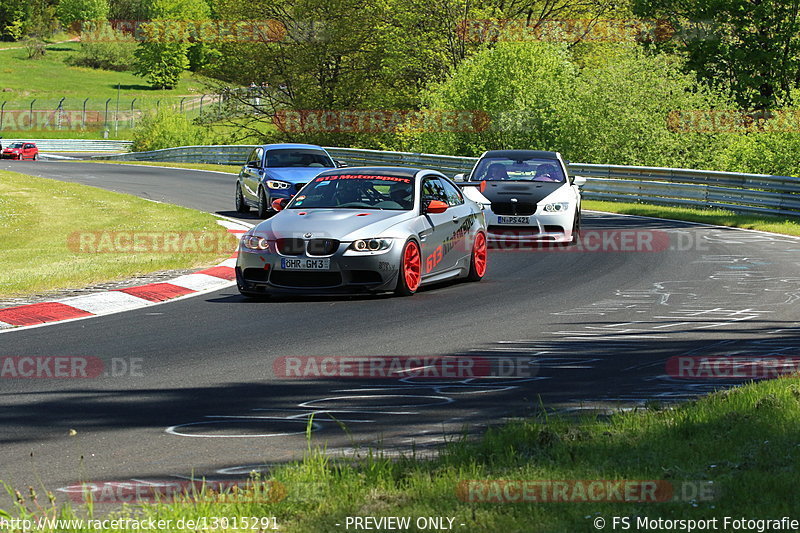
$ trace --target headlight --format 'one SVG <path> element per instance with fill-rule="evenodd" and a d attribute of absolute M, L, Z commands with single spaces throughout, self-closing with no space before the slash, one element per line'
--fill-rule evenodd
<path fill-rule="evenodd" d="M 291 186 L 291 184 L 285 182 L 270 180 L 269 179 L 266 183 L 269 189 L 289 189 Z"/>
<path fill-rule="evenodd" d="M 241 242 L 244 247 L 248 249 L 255 250 L 268 250 L 270 249 L 268 241 L 262 237 L 251 235 L 246 235 L 242 238 Z"/>
<path fill-rule="evenodd" d="M 544 206 L 544 212 L 561 212 L 569 210 L 569 202 L 556 202 L 554 203 L 549 203 Z"/>
<path fill-rule="evenodd" d="M 369 239 L 355 240 L 347 249 L 358 252 L 375 252 L 388 250 L 391 247 L 392 241 L 388 239 L 383 239 L 378 238 L 374 239 Z"/>

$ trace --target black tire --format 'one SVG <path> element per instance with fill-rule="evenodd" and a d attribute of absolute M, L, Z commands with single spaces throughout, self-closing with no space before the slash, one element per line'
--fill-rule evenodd
<path fill-rule="evenodd" d="M 579 241 L 580 237 L 581 218 L 580 207 L 578 205 L 577 209 L 574 222 L 573 221 L 572 239 L 569 245 L 577 245 Z"/>
<path fill-rule="evenodd" d="M 473 282 L 478 282 L 485 276 L 486 270 L 486 263 L 488 251 L 488 245 L 486 237 L 483 233 L 477 233 L 470 260 L 470 270 L 466 280 Z M 482 256 L 483 265 L 476 265 L 476 259 L 481 260 L 477 257 L 480 253 L 477 246 L 482 246 Z M 482 245 L 480 240 L 480 239 L 482 239 Z"/>
<path fill-rule="evenodd" d="M 263 189 L 259 189 L 258 215 L 258 217 L 264 219 L 269 218 L 270 214 L 270 210 L 269 201 L 267 196 Z"/>
<path fill-rule="evenodd" d="M 396 287 L 394 291 L 395 295 L 400 296 L 410 296 L 416 293 L 420 285 L 422 272 L 421 268 L 422 264 L 421 248 L 415 240 L 409 239 L 405 244 L 402 251 L 398 271 L 398 279 Z M 405 261 L 407 252 L 410 247 L 416 248 L 417 264 L 419 280 L 414 288 L 408 285 L 406 274 L 407 266 Z"/>
<path fill-rule="evenodd" d="M 32 159 L 35 161 L 36 160 L 38 160 L 38 153 L 37 153 L 35 154 L 34 154 Z"/>
<path fill-rule="evenodd" d="M 237 181 L 236 187 L 235 200 L 235 205 L 237 213 L 247 213 L 250 211 L 250 207 L 247 204 L 243 196 L 240 183 Z"/>

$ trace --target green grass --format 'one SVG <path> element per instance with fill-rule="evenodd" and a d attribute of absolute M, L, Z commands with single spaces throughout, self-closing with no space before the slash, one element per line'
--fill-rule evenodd
<path fill-rule="evenodd" d="M 127 240 L 120 241 L 122 248 L 115 248 L 97 237 L 96 244 L 104 253 L 92 253 L 80 250 L 80 235 L 89 238 L 97 232 L 133 232 L 162 234 L 166 232 L 213 232 L 215 237 L 226 232 L 212 215 L 185 208 L 152 202 L 132 196 L 81 185 L 34 177 L 12 172 L 0 172 L 0 296 L 21 296 L 57 289 L 84 287 L 94 283 L 116 280 L 162 270 L 183 269 L 215 264 L 229 256 L 235 247 L 235 241 L 229 234 L 223 248 L 201 253 L 187 241 L 181 240 L 179 251 L 143 253 L 124 253 Z"/>
<path fill-rule="evenodd" d="M 724 391 L 672 408 L 651 407 L 606 418 L 569 419 L 543 415 L 536 419 L 513 422 L 486 432 L 477 442 L 457 438 L 434 460 L 417 460 L 410 456 L 393 461 L 374 452 L 361 461 L 334 460 L 317 451 L 310 451 L 302 462 L 274 469 L 271 480 L 285 488 L 286 498 L 276 502 L 244 490 L 223 497 L 209 491 L 189 501 L 144 505 L 140 510 L 127 509 L 123 514 L 159 519 L 210 517 L 276 516 L 283 532 L 341 532 L 347 516 L 421 516 L 454 517 L 457 531 L 570 533 L 594 530 L 591 522 L 598 516 L 606 520 L 608 531 L 613 516 L 683 519 L 708 519 L 716 517 L 780 518 L 797 512 L 796 486 L 800 453 L 800 379 L 791 376 Z M 462 501 L 459 485 L 470 480 L 629 480 L 669 482 L 678 497 L 667 501 L 490 503 Z M 52 506 L 38 511 L 53 516 L 85 516 L 91 509 Z M 15 513 L 23 517 L 36 511 L 28 498 L 21 496 Z M 694 489 L 711 486 L 713 490 L 697 498 Z"/>
<path fill-rule="evenodd" d="M 130 110 L 132 100 L 136 110 L 154 110 L 158 104 L 179 107 L 181 98 L 186 97 L 186 103 L 207 91 L 205 78 L 186 72 L 176 87 L 170 90 L 157 90 L 150 87 L 147 81 L 129 71 L 118 72 L 67 65 L 66 60 L 77 54 L 80 44 L 75 41 L 48 45 L 44 58 L 29 60 L 24 49 L 0 50 L 0 103 L 6 101 L 5 110 L 17 112 L 17 117 L 6 114 L 1 134 L 5 137 L 50 138 L 64 136 L 82 138 L 102 138 L 101 130 L 55 130 L 35 131 L 19 127 L 34 98 L 34 110 L 51 111 L 56 109 L 61 98 L 65 97 L 63 110 L 78 112 L 82 110 L 84 99 L 88 98 L 86 110 L 98 112 L 104 120 L 106 102 L 109 98 L 109 120 L 113 121 L 117 103 L 117 85 L 120 84 L 119 99 L 119 111 L 123 114 Z M 121 120 L 117 131 L 112 124 L 110 128 L 110 138 L 129 138 L 130 121 Z"/>
<path fill-rule="evenodd" d="M 761 215 L 744 215 L 721 209 L 704 209 L 681 207 L 660 206 L 645 204 L 624 203 L 590 200 L 583 200 L 582 205 L 583 209 L 609 212 L 687 221 L 765 231 L 789 235 L 800 236 L 800 218 L 796 218 Z"/>
<path fill-rule="evenodd" d="M 238 174 L 242 166 L 228 165 L 209 164 L 195 163 L 184 163 L 162 162 L 132 161 L 113 161 L 93 160 L 92 162 L 111 164 L 129 164 L 138 165 L 193 169 L 230 173 L 239 175 Z"/>

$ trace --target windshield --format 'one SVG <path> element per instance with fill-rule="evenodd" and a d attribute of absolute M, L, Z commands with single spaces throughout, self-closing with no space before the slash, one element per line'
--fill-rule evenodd
<path fill-rule="evenodd" d="M 470 179 L 472 181 L 497 180 L 517 180 L 551 182 L 565 182 L 565 177 L 559 161 L 551 159 L 512 159 L 503 157 L 493 158 L 488 157 L 481 160 Z"/>
<path fill-rule="evenodd" d="M 375 175 L 365 175 L 343 174 L 344 175 L 319 176 L 307 185 L 287 208 L 291 209 L 320 208 L 342 208 L 365 209 L 398 210 L 409 210 L 413 207 L 414 191 L 414 186 L 412 178 Z"/>
<path fill-rule="evenodd" d="M 336 168 L 330 157 L 324 152 L 320 150 L 306 149 L 276 149 L 267 151 L 266 167 L 271 168 L 288 168 L 292 167 L 319 168 Z"/>
<path fill-rule="evenodd" d="M 13 143 L 8 147 L 11 148 L 20 149 L 23 147 L 23 143 Z"/>

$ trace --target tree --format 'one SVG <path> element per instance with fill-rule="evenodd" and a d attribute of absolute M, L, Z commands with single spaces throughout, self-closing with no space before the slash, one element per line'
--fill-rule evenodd
<path fill-rule="evenodd" d="M 147 78 L 153 88 L 162 89 L 170 89 L 175 87 L 179 81 L 182 73 L 190 66 L 187 56 L 188 45 L 180 42 L 145 42 L 139 44 L 134 53 L 135 60 L 134 65 L 134 74 Z"/>
<path fill-rule="evenodd" d="M 765 1 L 754 0 L 634 0 L 634 11 L 641 16 L 664 18 L 678 30 L 673 39 L 654 44 L 659 47 L 685 52 L 687 59 L 686 70 L 695 71 L 709 85 L 729 89 L 739 105 L 745 109 L 767 109 L 791 103 L 791 90 L 800 84 L 800 0 Z"/>
<path fill-rule="evenodd" d="M 149 12 L 152 21 L 143 25 L 144 40 L 139 44 L 135 53 L 134 71 L 138 76 L 146 77 L 155 88 L 163 89 L 172 88 L 178 83 L 181 75 L 190 65 L 187 54 L 191 44 L 190 24 L 210 18 L 210 7 L 202 0 L 154 0 Z M 171 31 L 174 22 L 190 23 L 177 26 L 188 30 Z"/>
<path fill-rule="evenodd" d="M 104 20 L 107 19 L 109 12 L 108 0 L 60 0 L 56 9 L 56 14 L 58 19 L 64 27 L 69 27 L 75 23 Z"/>

